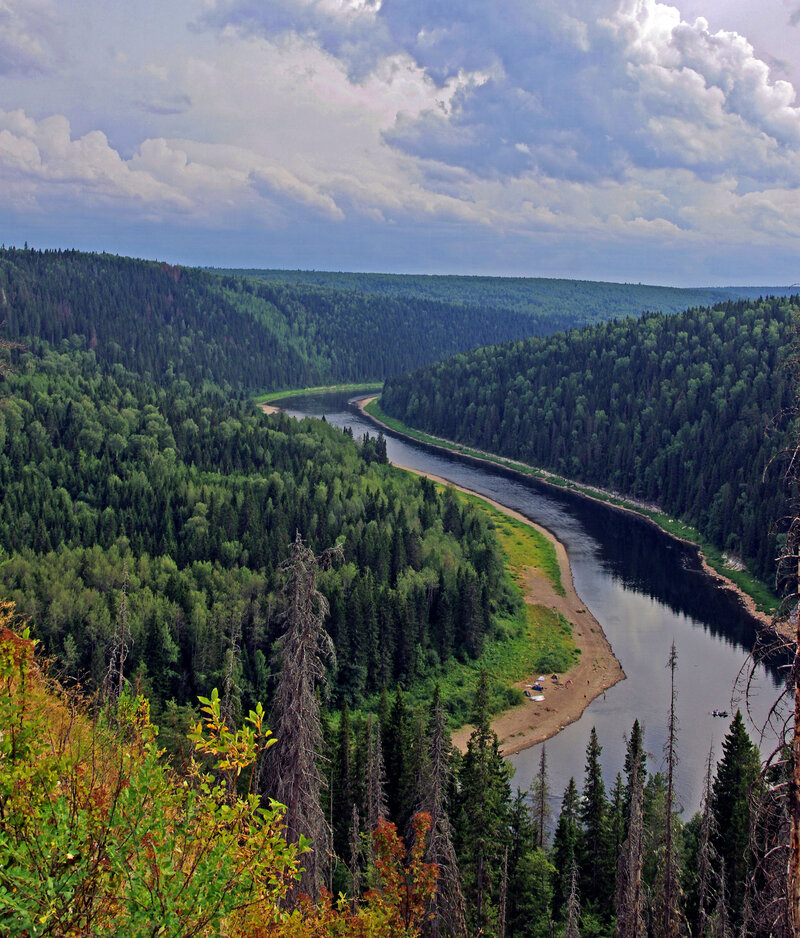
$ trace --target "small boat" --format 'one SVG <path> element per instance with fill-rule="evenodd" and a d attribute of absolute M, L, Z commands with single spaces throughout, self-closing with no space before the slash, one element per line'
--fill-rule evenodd
<path fill-rule="evenodd" d="M 712 712 L 712 716 L 715 717 L 727 718 L 729 716 L 729 712 L 726 710 L 720 710 L 714 709 Z"/>

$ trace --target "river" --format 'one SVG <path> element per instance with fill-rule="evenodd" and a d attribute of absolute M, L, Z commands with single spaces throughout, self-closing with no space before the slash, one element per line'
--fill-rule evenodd
<path fill-rule="evenodd" d="M 670 691 L 667 661 L 673 640 L 677 649 L 676 707 L 679 724 L 677 792 L 687 820 L 700 806 L 705 763 L 711 746 L 716 757 L 721 756 L 721 744 L 731 721 L 712 716 L 712 709 L 745 710 L 737 680 L 747 663 L 755 636 L 755 624 L 731 594 L 716 587 L 702 571 L 695 550 L 666 535 L 645 520 L 573 494 L 436 452 L 386 433 L 389 461 L 436 475 L 491 498 L 547 528 L 566 546 L 578 595 L 600 623 L 628 677 L 589 704 L 582 717 L 546 742 L 552 811 L 557 814 L 561 796 L 571 775 L 582 788 L 586 746 L 592 725 L 597 728 L 606 785 L 610 789 L 624 762 L 625 737 L 636 717 L 644 724 L 650 772 L 665 768 L 663 755 Z M 348 405 L 349 394 L 328 394 L 289 399 L 284 408 L 290 416 L 324 416 L 332 425 L 351 428 L 356 438 L 376 428 Z M 778 670 L 758 664 L 749 694 L 748 728 L 754 741 L 780 686 Z M 530 787 L 540 764 L 540 745 L 508 757 L 515 768 L 513 787 Z M 762 753 L 773 748 L 774 736 L 761 741 Z"/>

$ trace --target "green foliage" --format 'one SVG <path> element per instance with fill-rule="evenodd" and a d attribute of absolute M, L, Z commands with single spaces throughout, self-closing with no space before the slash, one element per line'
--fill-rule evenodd
<path fill-rule="evenodd" d="M 711 809 L 714 821 L 714 845 L 724 866 L 725 890 L 729 900 L 732 925 L 736 929 L 741 925 L 745 879 L 752 866 L 753 858 L 750 848 L 750 825 L 751 805 L 757 802 L 756 788 L 760 781 L 761 762 L 757 746 L 750 740 L 740 711 L 737 711 L 722 745 L 723 751 L 712 786 Z"/>
<path fill-rule="evenodd" d="M 356 441 L 322 422 L 264 415 L 249 403 L 230 401 L 211 385 L 193 392 L 185 381 L 173 381 L 159 387 L 118 367 L 108 373 L 90 352 L 58 353 L 42 347 L 21 356 L 19 370 L 4 381 L 8 395 L 0 409 L 0 475 L 4 496 L 0 506 L 0 546 L 8 555 L 0 570 L 0 589 L 33 619 L 47 652 L 62 658 L 70 676 L 101 683 L 127 577 L 126 623 L 131 639 L 125 674 L 149 694 L 160 723 L 171 699 L 181 708 L 229 681 L 232 712 L 248 711 L 270 688 L 267 663 L 280 626 L 274 616 L 276 571 L 298 529 L 315 550 L 341 541 L 345 563 L 320 575 L 320 587 L 331 605 L 326 627 L 334 641 L 340 666 L 332 676 L 335 701 L 358 705 L 382 685 L 436 675 L 452 656 L 467 661 L 480 653 L 497 617 L 511 609 L 495 535 L 487 518 L 471 505 L 449 498 L 427 483 L 386 465 L 381 439 Z"/>
<path fill-rule="evenodd" d="M 281 829 L 283 807 L 274 803 L 264 808 L 255 796 L 240 797 L 226 783 L 196 767 L 190 779 L 180 779 L 164 766 L 154 742 L 156 730 L 150 723 L 146 700 L 123 697 L 114 711 L 103 711 L 93 720 L 77 702 L 46 681 L 33 662 L 33 643 L 4 631 L 0 653 L 0 724 L 5 728 L 0 745 L 0 928 L 9 936 L 152 935 L 155 923 L 165 937 L 216 934 L 222 921 L 245 928 L 255 909 L 260 920 L 278 917 L 278 904 L 297 875 L 297 860 L 304 847 L 287 847 Z M 251 763 L 262 742 L 260 715 L 253 712 L 249 730 L 232 735 L 219 720 L 218 697 L 208 700 L 206 720 L 195 729 L 196 743 L 231 778 Z"/>
<path fill-rule="evenodd" d="M 601 486 L 658 508 L 657 519 L 670 526 L 679 518 L 696 528 L 706 540 L 742 561 L 761 579 L 772 580 L 776 550 L 772 522 L 788 513 L 777 467 L 764 479 L 764 471 L 786 444 L 788 428 L 766 434 L 775 417 L 788 409 L 792 395 L 791 375 L 783 365 L 791 342 L 796 298 L 730 303 L 711 309 L 694 309 L 676 316 L 650 315 L 472 352 L 411 374 L 388 379 L 380 401 L 384 412 L 417 428 L 481 450 L 497 453 L 584 483 Z"/>

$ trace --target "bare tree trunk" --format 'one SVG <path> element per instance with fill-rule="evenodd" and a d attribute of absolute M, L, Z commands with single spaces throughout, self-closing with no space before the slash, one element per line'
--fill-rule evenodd
<path fill-rule="evenodd" d="M 577 865 L 573 859 L 570 891 L 566 906 L 566 923 L 565 938 L 580 938 L 579 924 L 580 918 L 580 905 L 577 882 L 578 878 Z"/>
<path fill-rule="evenodd" d="M 387 809 L 385 790 L 385 775 L 379 726 L 373 714 L 368 714 L 366 727 L 367 741 L 366 771 L 367 775 L 366 784 L 366 831 L 371 834 L 377 825 L 379 820 L 386 817 Z"/>
<path fill-rule="evenodd" d="M 452 841 L 446 795 L 449 771 L 449 740 L 446 729 L 444 710 L 437 694 L 434 701 L 433 720 L 429 751 L 429 777 L 427 786 L 419 800 L 419 808 L 430 815 L 431 823 L 426 860 L 437 865 L 439 872 L 436 891 L 432 901 L 432 915 L 428 932 L 434 938 L 444 934 L 465 938 L 467 934 L 466 917 L 466 906 L 462 890 L 458 864 Z"/>
<path fill-rule="evenodd" d="M 661 881 L 659 898 L 661 925 L 661 938 L 676 938 L 683 933 L 680 911 L 679 863 L 674 836 L 674 816 L 675 806 L 674 777 L 677 760 L 676 746 L 677 728 L 677 718 L 675 712 L 675 674 L 677 666 L 677 653 L 673 642 L 667 665 L 671 672 L 671 696 L 667 743 L 665 747 L 667 760 L 667 792 L 665 802 L 665 850 L 663 876 Z"/>
<path fill-rule="evenodd" d="M 615 934 L 616 938 L 643 938 L 645 931 L 643 912 L 642 876 L 644 831 L 643 808 L 644 781 L 641 777 L 640 767 L 637 760 L 634 764 L 633 770 L 631 800 L 629 813 L 628 836 L 622 847 L 620 855 L 617 900 L 617 920 Z"/>
<path fill-rule="evenodd" d="M 358 809 L 354 803 L 352 810 L 352 815 L 349 835 L 350 855 L 351 893 L 351 911 L 355 913 L 360 896 L 361 889 L 360 874 L 360 860 L 361 848 L 360 825 Z"/>
<path fill-rule="evenodd" d="M 130 635 L 128 630 L 127 615 L 127 586 L 128 582 L 127 559 L 123 563 L 123 579 L 120 602 L 115 629 L 109 653 L 108 665 L 103 685 L 103 696 L 108 701 L 118 701 L 122 694 L 124 683 L 124 669 L 129 647 Z"/>

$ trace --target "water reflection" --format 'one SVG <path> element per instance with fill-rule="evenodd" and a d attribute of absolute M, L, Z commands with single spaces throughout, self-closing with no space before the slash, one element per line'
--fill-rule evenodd
<path fill-rule="evenodd" d="M 520 512 L 553 532 L 567 548 L 577 592 L 602 626 L 628 677 L 589 705 L 582 718 L 546 743 L 555 805 L 571 775 L 582 784 L 585 748 L 591 726 L 596 725 L 603 749 L 603 768 L 609 786 L 624 762 L 624 738 L 636 716 L 645 724 L 651 772 L 661 768 L 669 695 L 669 675 L 665 666 L 673 639 L 678 650 L 677 709 L 680 726 L 678 791 L 688 814 L 699 808 L 704 763 L 711 745 L 718 756 L 729 722 L 712 716 L 713 709 L 736 709 L 736 681 L 756 636 L 753 623 L 739 602 L 701 573 L 696 550 L 669 537 L 643 519 L 497 469 L 475 465 L 386 434 L 390 461 L 440 476 L 492 498 Z M 297 416 L 323 416 L 335 426 L 350 427 L 356 437 L 376 429 L 347 405 L 348 395 L 329 395 L 289 400 L 286 411 Z M 756 720 L 749 726 L 752 734 L 766 715 L 780 682 L 777 670 L 758 666 L 750 703 Z M 539 746 L 509 758 L 516 768 L 515 784 L 527 789 L 538 769 Z M 772 749 L 772 738 L 764 740 L 763 750 Z"/>

